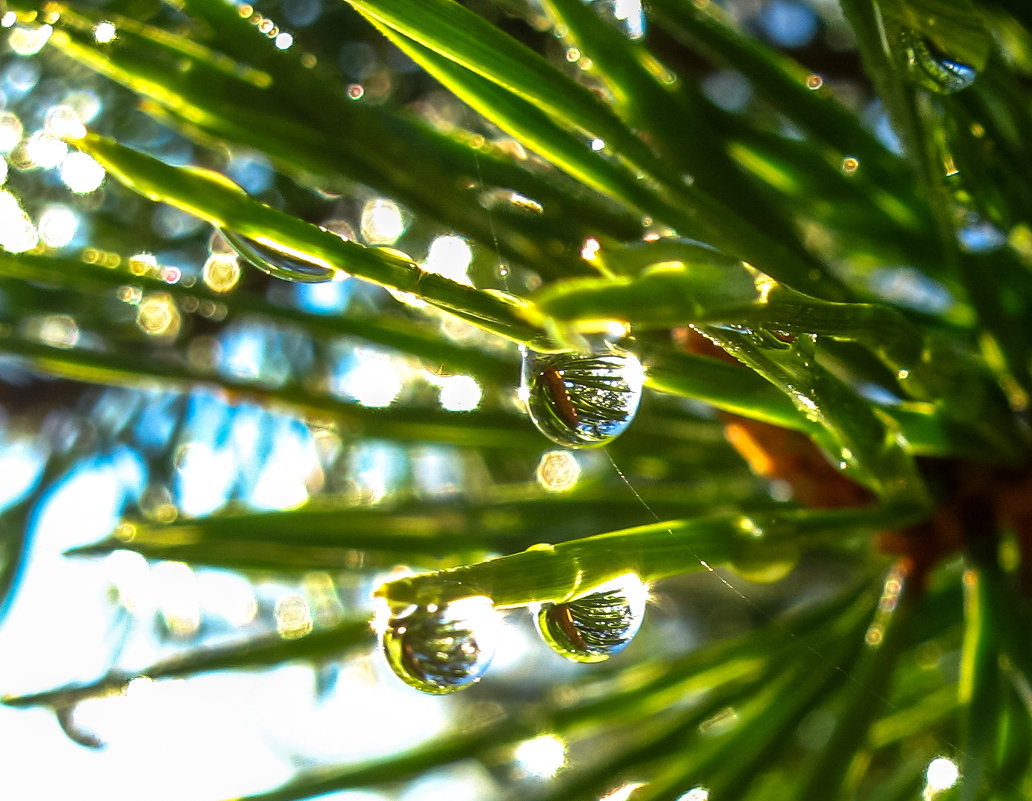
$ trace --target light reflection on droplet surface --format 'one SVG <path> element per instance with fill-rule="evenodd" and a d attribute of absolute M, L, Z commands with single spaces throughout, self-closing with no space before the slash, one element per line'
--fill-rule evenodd
<path fill-rule="evenodd" d="M 698 786 L 691 789 L 687 792 L 678 797 L 677 801 L 709 801 L 709 791 L 704 787 Z"/>
<path fill-rule="evenodd" d="M 425 269 L 429 272 L 441 275 L 454 281 L 468 285 L 472 285 L 467 272 L 473 257 L 472 249 L 464 238 L 452 235 L 439 236 L 432 242 L 428 251 L 425 263 Z"/>
<path fill-rule="evenodd" d="M 397 676 L 412 687 L 429 694 L 447 694 L 470 686 L 479 681 L 489 667 L 495 649 L 501 621 L 489 598 L 474 596 L 439 606 L 435 604 L 409 609 L 391 616 L 381 634 L 381 646 L 389 664 Z"/>
<path fill-rule="evenodd" d="M 934 44 L 915 31 L 902 30 L 900 37 L 910 77 L 916 83 L 938 94 L 952 94 L 968 87 L 976 80 L 977 72 L 975 68 L 963 62 L 950 58 L 939 50 Z"/>

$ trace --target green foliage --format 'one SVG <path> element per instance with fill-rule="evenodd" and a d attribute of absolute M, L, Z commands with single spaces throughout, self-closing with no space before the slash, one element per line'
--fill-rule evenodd
<path fill-rule="evenodd" d="M 627 781 L 642 782 L 631 799 L 676 799 L 701 786 L 715 799 L 1026 798 L 1032 791 L 1028 744 L 1032 655 L 1026 640 L 1032 542 L 1027 408 L 1032 381 L 1032 18 L 1019 0 L 842 0 L 839 24 L 854 65 L 826 78 L 746 32 L 711 0 L 652 0 L 646 37 L 633 38 L 582 0 L 461 4 L 452 0 L 346 0 L 341 26 L 279 50 L 242 8 L 219 0 L 186 0 L 167 6 L 125 1 L 96 8 L 12 2 L 26 25 L 52 24 L 46 56 L 72 75 L 84 67 L 106 77 L 145 115 L 203 148 L 191 167 L 156 158 L 125 123 L 61 133 L 128 189 L 204 221 L 261 266 L 231 293 L 98 261 L 104 249 L 126 256 L 148 239 L 98 212 L 93 253 L 0 252 L 0 287 L 14 300 L 0 327 L 0 348 L 42 374 L 93 384 L 183 389 L 203 385 L 325 422 L 350 442 L 445 443 L 489 467 L 490 479 L 451 503 L 406 496 L 373 506 L 339 492 L 290 512 L 239 510 L 178 522 L 128 520 L 110 537 L 72 552 L 81 557 L 119 550 L 260 574 L 360 574 L 407 562 L 428 571 L 386 583 L 375 594 L 395 614 L 485 595 L 500 609 L 565 603 L 631 571 L 661 592 L 675 576 L 701 572 L 713 593 L 745 607 L 758 624 L 680 651 L 643 629 L 649 644 L 534 700 L 516 699 L 484 727 L 371 762 L 308 772 L 258 798 L 285 801 L 351 787 L 399 783 L 464 758 L 505 766 L 516 743 L 543 733 L 607 747 L 531 791 L 543 799 L 596 799 Z M 342 336 L 391 349 L 435 371 L 475 376 L 486 395 L 479 409 L 457 413 L 406 400 L 381 410 L 340 399 L 312 380 L 269 385 L 221 373 L 189 353 L 201 316 L 164 336 L 111 321 L 111 298 L 129 284 L 185 310 L 218 305 L 224 319 L 260 318 L 323 343 Z M 548 493 L 526 478 L 546 442 L 513 404 L 520 347 L 546 353 L 589 352 L 602 335 L 643 362 L 646 398 L 629 430 L 605 449 L 619 479 L 593 479 L 566 493 Z M 454 230 L 476 245 L 472 286 L 427 270 L 422 259 L 380 243 L 347 241 L 316 224 L 319 192 L 336 197 L 373 192 L 402 203 L 420 236 Z M 186 654 L 139 672 L 153 678 L 343 656 L 373 643 L 361 609 L 339 620 L 306 636 Z M 390 97 L 362 97 L 314 50 L 343 30 L 403 53 L 425 72 Z M 408 300 L 331 318 L 267 300 L 265 289 L 289 277 L 369 282 Z M 276 202 L 249 196 L 219 171 L 237 149 L 264 155 L 281 175 Z M 117 671 L 93 682 L 4 700 L 66 711 L 83 699 L 119 690 L 129 677 Z M 69 347 L 34 334 L 27 321 L 40 314 L 73 314 L 80 328 L 105 332 L 104 347 Z M 13 592 L 28 503 L 7 513 L 0 590 Z M 888 146 L 868 128 L 850 94 L 877 96 L 900 147 Z M 923 768 L 944 752 L 961 768 L 951 795 L 924 785 Z M 725 108 L 706 82 L 729 68 L 753 98 Z M 817 598 L 796 597 L 794 588 L 840 562 L 848 576 Z M 772 609 L 753 599 L 759 584 L 788 576 Z M 440 322 L 460 320 L 478 345 L 458 342 Z M 559 382 L 559 420 L 579 422 Z M 98 23 L 113 22 L 118 37 L 98 42 Z M 991 246 L 972 245 L 972 231 L 992 232 Z"/>

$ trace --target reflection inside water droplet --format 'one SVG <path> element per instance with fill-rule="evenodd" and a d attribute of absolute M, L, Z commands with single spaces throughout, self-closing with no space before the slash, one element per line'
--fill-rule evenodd
<path fill-rule="evenodd" d="M 313 257 L 306 257 L 299 253 L 292 253 L 269 242 L 260 242 L 224 228 L 220 233 L 228 244 L 248 263 L 274 277 L 294 282 L 309 283 L 324 282 L 334 280 L 338 275 L 343 276 L 326 263 L 315 261 Z"/>
<path fill-rule="evenodd" d="M 476 596 L 455 601 L 440 607 L 434 604 L 413 608 L 391 617 L 381 635 L 381 645 L 388 662 L 398 677 L 414 688 L 430 694 L 448 694 L 478 682 L 489 666 L 496 646 L 500 620 L 490 599 L 484 596 Z"/>
<path fill-rule="evenodd" d="M 583 663 L 601 662 L 623 649 L 635 636 L 643 620 L 648 589 L 636 574 L 629 573 L 604 584 L 590 593 L 572 601 L 543 605 L 537 614 L 536 625 L 543 639 L 552 650 L 570 660 Z"/>
<path fill-rule="evenodd" d="M 901 33 L 902 46 L 911 78 L 918 84 L 939 94 L 950 94 L 961 90 L 971 85 L 978 75 L 974 67 L 946 56 L 936 46 L 916 32 L 904 29 Z"/>
<path fill-rule="evenodd" d="M 554 354 L 540 354 L 527 350 L 523 357 L 521 394 L 526 400 L 530 417 L 540 431 L 559 445 L 574 448 L 596 446 L 607 443 L 626 430 L 635 415 L 640 401 L 644 377 L 642 365 L 635 355 L 614 350 L 588 355 L 572 353 Z"/>

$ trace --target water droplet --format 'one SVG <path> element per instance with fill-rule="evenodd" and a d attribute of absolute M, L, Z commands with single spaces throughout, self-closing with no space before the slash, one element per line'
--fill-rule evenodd
<path fill-rule="evenodd" d="M 575 448 L 603 445 L 622 433 L 632 421 L 639 405 L 644 378 L 643 367 L 635 355 L 611 350 L 585 355 L 574 353 L 546 354 L 525 351 L 523 359 L 521 396 L 525 397 L 531 419 L 542 433 L 561 446 Z"/>
<path fill-rule="evenodd" d="M 315 260 L 315 257 L 305 256 L 297 252 L 290 252 L 283 247 L 270 242 L 260 242 L 223 228 L 220 233 L 228 244 L 249 264 L 274 277 L 294 282 L 307 283 L 314 283 L 334 280 L 338 273 L 329 264 Z"/>
<path fill-rule="evenodd" d="M 852 175 L 856 173 L 859 168 L 859 161 L 854 157 L 848 156 L 842 159 L 841 168 L 846 175 Z"/>
<path fill-rule="evenodd" d="M 976 69 L 968 64 L 950 58 L 942 52 L 930 41 L 914 31 L 904 29 L 901 33 L 901 40 L 910 76 L 918 84 L 939 94 L 951 94 L 970 86 L 978 75 Z"/>
<path fill-rule="evenodd" d="M 572 601 L 543 605 L 537 614 L 536 625 L 546 644 L 559 655 L 576 662 L 591 663 L 604 661 L 621 650 L 633 639 L 643 621 L 648 589 L 636 574 L 630 573 L 619 577 Z"/>
<path fill-rule="evenodd" d="M 388 662 L 398 677 L 414 688 L 430 694 L 446 694 L 465 688 L 479 681 L 488 668 L 495 649 L 498 630 L 498 617 L 490 599 L 484 596 L 474 596 L 439 606 L 435 604 L 411 608 L 391 617 L 381 635 L 381 644 Z"/>
<path fill-rule="evenodd" d="M 745 580 L 757 583 L 773 583 L 781 580 L 791 573 L 800 560 L 801 552 L 798 542 L 782 539 L 777 541 L 766 540 L 744 544 L 744 549 L 748 555 L 739 557 L 727 565 L 733 572 Z"/>
<path fill-rule="evenodd" d="M 824 82 L 822 77 L 819 75 L 814 73 L 809 75 L 806 80 L 806 87 L 812 90 L 817 90 L 821 88 Z"/>

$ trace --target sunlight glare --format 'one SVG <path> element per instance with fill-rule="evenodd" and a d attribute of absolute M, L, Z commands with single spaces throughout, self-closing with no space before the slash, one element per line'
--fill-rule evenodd
<path fill-rule="evenodd" d="M 616 788 L 606 795 L 599 798 L 599 801 L 626 801 L 636 789 L 645 786 L 645 783 L 639 782 L 630 782 Z"/>
<path fill-rule="evenodd" d="M 94 39 L 99 44 L 106 44 L 114 41 L 117 37 L 117 28 L 111 21 L 100 21 L 94 28 Z"/>
<path fill-rule="evenodd" d="M 398 397 L 404 385 L 398 370 L 390 358 L 383 355 L 360 351 L 355 351 L 356 363 L 341 379 L 340 388 L 362 405 L 373 408 L 381 408 L 389 406 Z"/>
<path fill-rule="evenodd" d="M 99 188 L 103 182 L 106 174 L 104 168 L 90 156 L 80 151 L 76 151 L 67 155 L 61 164 L 60 176 L 65 185 L 75 194 L 87 194 Z"/>
<path fill-rule="evenodd" d="M 0 247 L 12 253 L 19 253 L 31 250 L 38 244 L 38 236 L 37 231 L 31 220 L 21 206 L 15 196 L 5 190 L 0 190 Z"/>
<path fill-rule="evenodd" d="M 21 56 L 32 56 L 39 52 L 45 45 L 53 32 L 52 26 L 44 25 L 34 28 L 20 25 L 13 28 L 8 38 L 8 45 L 15 53 Z"/>
<path fill-rule="evenodd" d="M 929 797 L 953 787 L 959 779 L 959 771 L 957 765 L 950 759 L 943 757 L 938 757 L 929 763 L 926 770 L 926 780 L 925 797 Z"/>
<path fill-rule="evenodd" d="M 428 272 L 440 275 L 462 284 L 473 286 L 467 272 L 473 257 L 472 249 L 463 237 L 451 235 L 437 237 L 430 246 L 425 263 L 425 268 Z"/>
<path fill-rule="evenodd" d="M 440 391 L 439 397 L 441 405 L 445 410 L 455 412 L 465 412 L 475 410 L 480 404 L 482 397 L 482 390 L 474 378 L 463 375 L 439 377 L 438 384 Z"/>
<path fill-rule="evenodd" d="M 78 229 L 79 223 L 79 218 L 75 211 L 64 205 L 55 205 L 47 208 L 42 214 L 37 225 L 40 240 L 49 247 L 56 248 L 62 248 L 71 243 Z"/>
<path fill-rule="evenodd" d="M 552 777 L 566 764 L 566 753 L 564 741 L 554 735 L 543 735 L 533 739 L 524 741 L 517 748 L 515 754 L 516 759 L 523 771 L 528 774 L 539 777 Z"/>
<path fill-rule="evenodd" d="M 389 245 L 394 243 L 404 231 L 406 226 L 403 214 L 399 206 L 395 203 L 387 199 L 375 199 L 366 203 L 362 211 L 360 227 L 362 235 L 369 244 L 380 245 Z"/>

